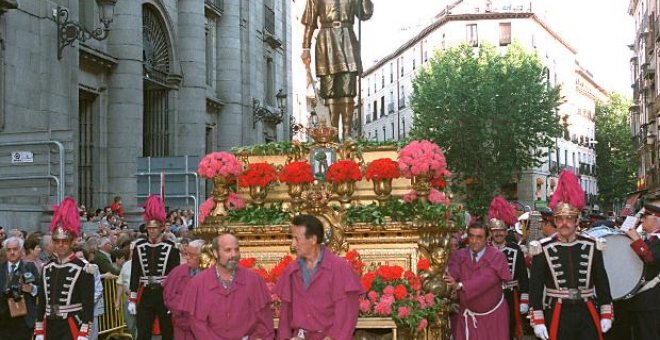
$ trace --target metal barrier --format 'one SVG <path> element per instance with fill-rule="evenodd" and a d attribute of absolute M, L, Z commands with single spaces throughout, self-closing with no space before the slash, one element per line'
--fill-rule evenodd
<path fill-rule="evenodd" d="M 107 278 L 102 280 L 103 287 L 104 313 L 97 317 L 99 335 L 108 335 L 122 330 L 126 328 L 126 323 L 125 323 L 122 305 L 121 304 L 119 309 L 115 309 L 115 300 L 117 296 L 117 278 Z M 121 297 L 122 303 L 124 297 Z"/>
<path fill-rule="evenodd" d="M 38 176 L 20 176 L 0 177 L 0 181 L 32 180 L 37 179 L 44 179 L 53 180 L 57 187 L 57 200 L 58 204 L 63 200 L 65 191 L 65 169 L 64 146 L 61 142 L 53 140 L 49 140 L 45 141 L 17 142 L 0 143 L 0 147 L 19 146 L 53 145 L 57 147 L 59 164 L 58 165 L 58 176 L 52 175 L 50 168 L 50 159 L 48 165 L 48 175 Z"/>

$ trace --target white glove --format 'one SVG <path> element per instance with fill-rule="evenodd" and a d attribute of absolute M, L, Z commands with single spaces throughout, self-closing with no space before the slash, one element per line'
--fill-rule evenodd
<path fill-rule="evenodd" d="M 136 315 L 136 304 L 133 302 L 129 302 L 128 306 L 127 307 L 129 314 L 134 315 Z"/>
<path fill-rule="evenodd" d="M 544 340 L 548 340 L 549 339 L 548 332 L 546 326 L 542 324 L 543 325 L 534 325 L 533 327 L 534 333 L 536 336 L 536 337 Z"/>
<path fill-rule="evenodd" d="M 34 340 L 44 340 L 44 335 L 35 335 Z"/>
<path fill-rule="evenodd" d="M 529 305 L 527 304 L 520 304 L 520 313 L 523 314 L 527 314 L 529 310 Z"/>
<path fill-rule="evenodd" d="M 80 336 L 79 337 L 78 335 L 77 340 L 89 340 L 88 337 Z"/>
<path fill-rule="evenodd" d="M 606 333 L 607 332 L 611 329 L 612 325 L 612 320 L 610 319 L 601 319 L 600 322 L 602 333 Z"/>

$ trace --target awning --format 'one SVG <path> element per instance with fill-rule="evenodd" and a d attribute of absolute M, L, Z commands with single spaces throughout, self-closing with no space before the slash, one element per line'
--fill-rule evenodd
<path fill-rule="evenodd" d="M 620 214 L 622 216 L 630 216 L 634 214 L 637 203 L 643 192 L 644 191 L 639 191 L 641 192 L 637 192 L 630 194 L 626 200 L 626 203 Z"/>

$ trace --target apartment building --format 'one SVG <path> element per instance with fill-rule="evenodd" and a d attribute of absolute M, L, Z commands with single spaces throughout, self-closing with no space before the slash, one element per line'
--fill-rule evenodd
<path fill-rule="evenodd" d="M 630 65 L 632 77 L 631 82 L 633 93 L 633 104 L 630 108 L 630 127 L 634 145 L 638 153 L 637 192 L 631 193 L 628 202 L 634 202 L 642 193 L 647 199 L 654 200 L 660 199 L 660 170 L 658 156 L 659 151 L 657 118 L 660 113 L 660 90 L 657 85 L 659 76 L 656 71 L 659 65 L 658 53 L 660 53 L 660 22 L 658 12 L 660 5 L 658 0 L 631 0 L 628 9 L 628 14 L 634 18 L 635 32 L 631 46 L 632 56 L 630 60 Z"/>
<path fill-rule="evenodd" d="M 448 6 L 435 17 L 435 21 L 363 73 L 362 80 L 362 133 L 365 138 L 376 140 L 396 140 L 406 137 L 414 123 L 409 101 L 412 90 L 412 82 L 417 72 L 425 66 L 436 52 L 464 43 L 477 47 L 486 42 L 505 51 L 513 41 L 517 41 L 526 49 L 537 53 L 547 68 L 547 76 L 551 86 L 561 86 L 563 101 L 557 113 L 564 125 L 564 135 L 556 140 L 555 147 L 548 151 L 548 159 L 541 167 L 527 170 L 506 190 L 509 196 L 525 205 L 538 208 L 545 206 L 556 185 L 558 172 L 565 168 L 572 169 L 578 175 L 590 204 L 597 193 L 595 144 L 594 135 L 594 114 L 597 101 L 607 101 L 608 94 L 594 79 L 593 75 L 578 63 L 576 49 L 554 30 L 534 10 L 528 1 L 484 1 L 457 1 Z"/>

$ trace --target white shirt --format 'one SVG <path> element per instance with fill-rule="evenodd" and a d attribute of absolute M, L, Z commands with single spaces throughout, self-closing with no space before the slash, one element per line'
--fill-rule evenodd
<path fill-rule="evenodd" d="M 117 284 L 122 285 L 127 291 L 129 288 L 130 284 L 131 270 L 132 260 L 127 260 L 129 261 L 124 262 L 120 271 L 119 278 L 117 282 Z"/>

